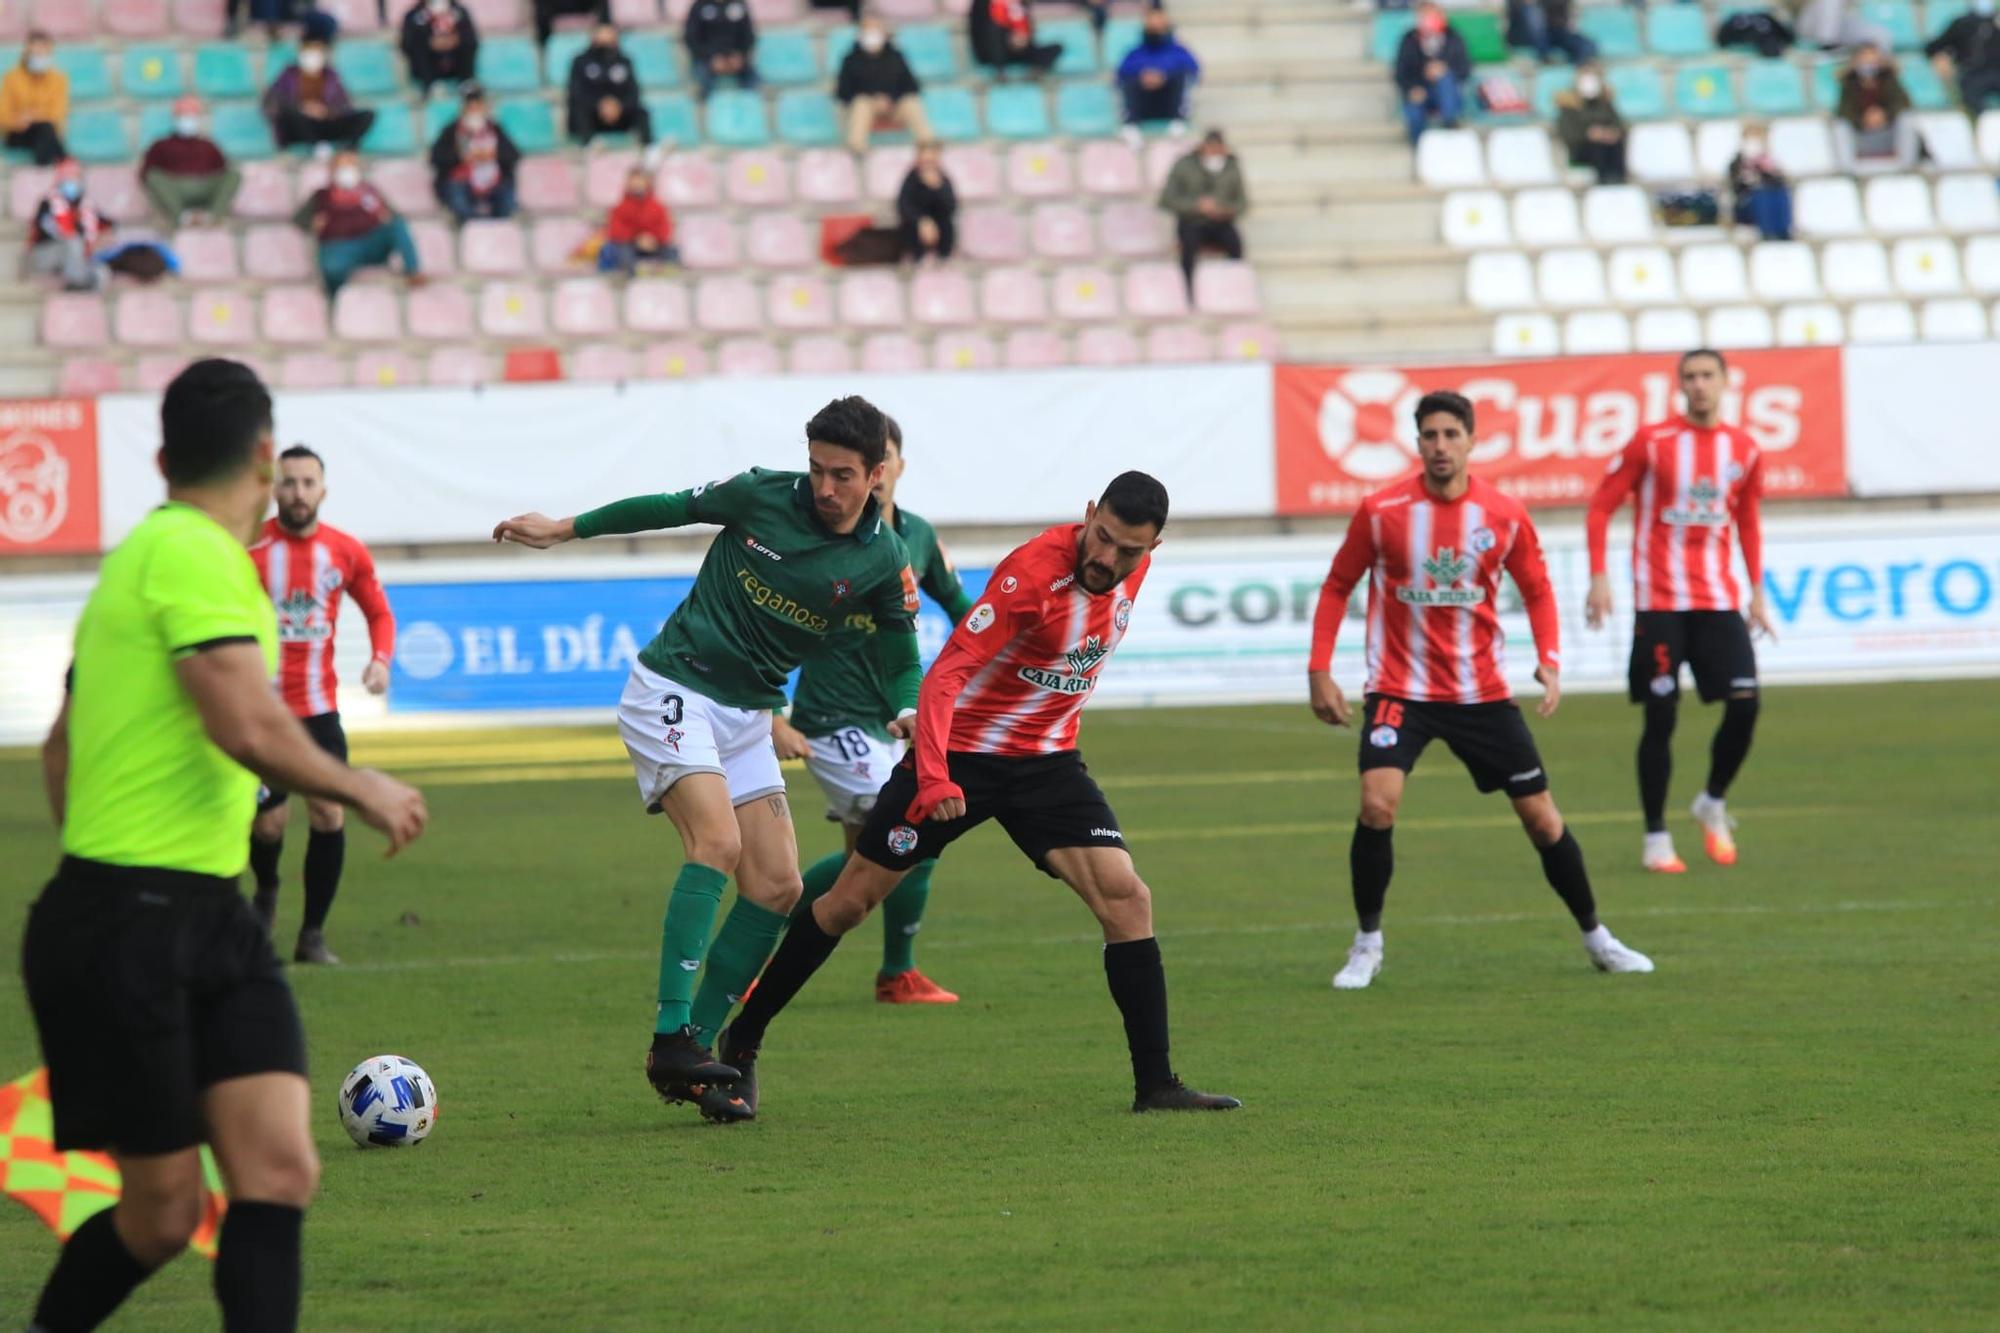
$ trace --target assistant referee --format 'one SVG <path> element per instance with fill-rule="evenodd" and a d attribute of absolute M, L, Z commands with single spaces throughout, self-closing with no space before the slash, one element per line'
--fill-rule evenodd
<path fill-rule="evenodd" d="M 198 1145 L 212 1147 L 229 1194 L 213 1281 L 227 1330 L 292 1330 L 299 1316 L 301 1219 L 319 1175 L 309 1127 L 304 1037 L 292 998 L 264 929 L 237 889 L 260 781 L 347 804 L 388 838 L 391 854 L 421 834 L 428 816 L 420 793 L 377 772 L 351 769 L 322 752 L 271 689 L 276 653 L 275 617 L 245 547 L 270 505 L 274 469 L 271 398 L 253 371 L 230 360 L 201 360 L 184 369 L 163 395 L 159 461 L 168 496 L 106 559 L 77 627 L 69 693 L 43 750 L 48 795 L 62 830 L 63 862 L 28 916 L 22 971 L 49 1074 L 56 1148 L 108 1150 L 123 1174 L 121 1199 L 74 1231 L 41 1293 L 30 1328 L 55 1333 L 99 1325 L 146 1276 L 183 1250 L 202 1217 L 204 1193 Z"/>

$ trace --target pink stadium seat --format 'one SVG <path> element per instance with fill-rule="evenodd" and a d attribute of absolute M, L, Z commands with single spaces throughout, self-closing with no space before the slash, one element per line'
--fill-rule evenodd
<path fill-rule="evenodd" d="M 1068 347 L 1062 335 L 1048 329 L 1016 329 L 1008 334 L 1003 347 L 1003 360 L 1006 367 L 1020 369 L 1035 369 L 1067 366 L 1071 360 Z"/>
<path fill-rule="evenodd" d="M 900 192 L 902 183 L 914 161 L 914 146 L 909 144 L 873 146 L 867 155 L 864 174 L 868 197 L 878 201 L 894 200 Z"/>
<path fill-rule="evenodd" d="M 767 291 L 768 322 L 771 327 L 787 330 L 825 329 L 832 326 L 832 297 L 826 280 L 815 274 L 788 275 L 772 278 Z"/>
<path fill-rule="evenodd" d="M 1059 318 L 1072 321 L 1094 321 L 1116 318 L 1120 309 L 1116 282 L 1106 270 L 1090 267 L 1070 267 L 1058 271 L 1054 279 L 1054 311 Z"/>
<path fill-rule="evenodd" d="M 909 373 L 928 369 L 928 357 L 924 345 L 906 333 L 886 333 L 869 336 L 862 346 L 861 369 L 868 373 Z"/>
<path fill-rule="evenodd" d="M 938 0 L 875 0 L 873 7 L 875 12 L 892 21 L 904 21 L 930 19 L 936 16 Z"/>
<path fill-rule="evenodd" d="M 1078 175 L 1083 192 L 1096 196 L 1127 196 L 1140 193 L 1144 186 L 1143 169 L 1137 153 L 1125 143 L 1113 139 L 1085 142 L 1078 152 Z"/>
<path fill-rule="evenodd" d="M 459 242 L 460 262 L 465 272 L 490 276 L 513 276 L 524 272 L 528 266 L 528 255 L 525 237 L 519 224 L 512 220 L 477 219 L 465 223 L 460 229 Z"/>
<path fill-rule="evenodd" d="M 250 298 L 239 292 L 216 287 L 194 290 L 188 305 L 188 338 L 197 344 L 234 347 L 246 345 L 254 341 L 254 307 Z"/>
<path fill-rule="evenodd" d="M 999 364 L 998 352 L 992 340 L 982 334 L 965 331 L 954 331 L 941 334 L 934 346 L 933 366 L 939 370 L 992 369 Z"/>
<path fill-rule="evenodd" d="M 283 163 L 271 161 L 250 161 L 237 164 L 241 175 L 241 184 L 234 205 L 234 213 L 239 217 L 276 219 L 289 217 L 296 207 L 290 174 Z"/>
<path fill-rule="evenodd" d="M 482 34 L 519 31 L 526 26 L 529 6 L 520 0 L 462 0 L 466 7 L 472 13 L 477 30 Z M 565 79 L 568 71 L 563 71 Z"/>
<path fill-rule="evenodd" d="M 749 0 L 749 9 L 756 22 L 760 25 L 793 23 L 802 20 L 807 12 L 804 0 Z"/>
<path fill-rule="evenodd" d="M 294 390 L 318 390 L 344 388 L 351 382 L 347 366 L 337 357 L 320 352 L 288 353 L 281 362 L 279 369 L 279 384 L 284 388 Z"/>
<path fill-rule="evenodd" d="M 179 344 L 183 337 L 183 311 L 178 299 L 157 288 L 125 291 L 118 299 L 114 316 L 113 333 L 117 344 L 136 346 L 170 346 Z"/>
<path fill-rule="evenodd" d="M 981 310 L 987 320 L 1001 323 L 1024 324 L 1043 323 L 1048 319 L 1049 307 L 1045 283 L 1038 273 L 1023 267 L 999 267 L 987 271 L 981 281 Z"/>
<path fill-rule="evenodd" d="M 1012 193 L 1023 198 L 1067 198 L 1075 193 L 1069 157 L 1065 149 L 1053 142 L 1016 144 L 1009 152 L 1007 170 L 1008 186 Z"/>
<path fill-rule="evenodd" d="M 305 280 L 315 272 L 316 262 L 311 245 L 304 233 L 290 225 L 272 224 L 250 227 L 244 236 L 243 269 L 249 277 L 268 282 L 293 282 Z"/>
<path fill-rule="evenodd" d="M 86 169 L 86 194 L 104 215 L 116 220 L 128 229 L 151 222 L 151 209 L 134 169 L 130 165 L 91 166 Z"/>
<path fill-rule="evenodd" d="M 532 213 L 565 213 L 577 210 L 581 202 L 581 184 L 575 165 L 565 157 L 536 155 L 522 158 L 516 176 L 517 199 L 522 209 Z"/>
<path fill-rule="evenodd" d="M 859 328 L 893 328 L 902 326 L 905 321 L 902 287 L 892 273 L 863 271 L 850 274 L 842 281 L 839 298 L 840 318 L 844 324 Z"/>
<path fill-rule="evenodd" d="M 331 168 L 329 161 L 312 159 L 301 162 L 296 179 L 297 202 L 302 203 L 317 191 L 329 184 Z"/>
<path fill-rule="evenodd" d="M 620 345 L 609 343 L 592 343 L 576 346 L 567 357 L 568 379 L 585 382 L 623 382 L 637 377 L 638 359 L 630 350 Z"/>
<path fill-rule="evenodd" d="M 1247 262 L 1205 258 L 1198 263 L 1195 272 L 1195 305 L 1203 314 L 1218 316 L 1254 316 L 1262 312 L 1261 298 L 1253 269 Z"/>
<path fill-rule="evenodd" d="M 1217 339 L 1220 356 L 1226 360 L 1269 361 L 1276 359 L 1280 353 L 1280 343 L 1274 329 L 1267 325 L 1256 323 L 1234 323 L 1223 326 Z"/>
<path fill-rule="evenodd" d="M 1131 315 L 1150 319 L 1186 317 L 1189 310 L 1184 279 L 1178 267 L 1171 263 L 1146 263 L 1132 266 L 1126 270 L 1123 287 L 1124 309 Z"/>
<path fill-rule="evenodd" d="M 642 352 L 641 375 L 651 379 L 675 379 L 708 374 L 709 368 L 709 357 L 701 345 L 691 340 L 676 339 L 651 343 Z"/>
<path fill-rule="evenodd" d="M 402 335 L 402 322 L 400 305 L 395 291 L 381 282 L 349 282 L 338 294 L 333 305 L 333 324 L 335 335 L 346 341 L 364 343 L 384 343 L 398 341 Z"/>
<path fill-rule="evenodd" d="M 424 366 L 414 358 L 400 351 L 375 348 L 361 351 L 353 364 L 351 383 L 358 388 L 388 388 L 420 386 L 426 381 Z"/>
<path fill-rule="evenodd" d="M 1168 218 L 1149 203 L 1134 201 L 1114 201 L 1104 205 L 1097 220 L 1099 244 L 1103 252 L 1122 258 L 1140 258 L 1164 256 L 1172 252 Z"/>
<path fill-rule="evenodd" d="M 448 224 L 433 220 L 410 221 L 409 228 L 424 273 L 434 278 L 451 276 L 457 272 L 457 239 Z"/>
<path fill-rule="evenodd" d="M 961 203 L 986 201 L 998 198 L 1002 192 L 1003 171 L 999 158 L 990 146 L 983 144 L 953 144 L 942 150 L 942 165 L 953 182 L 956 195 Z"/>
<path fill-rule="evenodd" d="M 594 225 L 580 217 L 541 218 L 532 224 L 531 251 L 534 268 L 545 273 L 575 272 L 583 266 L 583 262 L 575 257 L 577 252 L 598 231 Z"/>
<path fill-rule="evenodd" d="M 94 35 L 95 17 L 92 5 L 85 0 L 32 0 L 32 26 L 40 29 L 57 39 L 85 38 Z M 12 0 L 18 4 L 23 0 Z"/>
<path fill-rule="evenodd" d="M 382 26 L 375 0 L 314 0 L 319 9 L 335 18 L 342 34 L 378 31 Z M 392 18 L 399 22 L 403 11 L 400 7 Z"/>
<path fill-rule="evenodd" d="M 932 267 L 917 271 L 911 282 L 909 296 L 911 316 L 915 323 L 926 326 L 960 326 L 972 324 L 977 319 L 971 279 L 960 269 L 951 267 Z"/>
<path fill-rule="evenodd" d="M 12 42 L 18 42 L 24 37 L 29 21 L 26 5 L 20 0 L 7 0 L 5 4 L 0 4 L 0 38 Z"/>
<path fill-rule="evenodd" d="M 147 393 L 161 392 L 189 363 L 189 357 L 183 353 L 176 352 L 167 354 L 158 354 L 141 357 L 136 365 L 134 375 L 134 386 L 137 391 Z"/>
<path fill-rule="evenodd" d="M 1147 360 L 1154 363 L 1178 364 L 1207 362 L 1214 359 L 1214 349 L 1208 335 L 1198 328 L 1190 325 L 1168 325 L 1152 329 L 1147 335 L 1146 344 Z"/>
<path fill-rule="evenodd" d="M 326 298 L 319 287 L 301 286 L 274 286 L 266 290 L 261 301 L 259 327 L 265 341 L 284 344 L 323 344 L 328 338 L 328 314 Z"/>
<path fill-rule="evenodd" d="M 1046 203 L 1036 206 L 1031 216 L 1030 230 L 1034 252 L 1038 257 L 1052 260 L 1083 259 L 1094 255 L 1096 246 L 1090 214 L 1072 203 Z"/>
<path fill-rule="evenodd" d="M 482 332 L 495 338 L 538 338 L 546 336 L 545 304 L 539 288 L 526 282 L 500 280 L 487 283 L 479 295 L 479 324 Z"/>
<path fill-rule="evenodd" d="M 236 280 L 240 275 L 233 232 L 220 228 L 184 228 L 173 236 L 172 246 L 181 264 L 180 277 L 185 282 L 226 282 Z"/>
<path fill-rule="evenodd" d="M 471 299 L 465 290 L 455 285 L 432 283 L 410 291 L 408 298 L 407 317 L 409 332 L 412 337 L 430 341 L 456 342 L 470 339 L 473 335 L 474 321 Z"/>
<path fill-rule="evenodd" d="M 433 177 L 427 161 L 413 157 L 378 160 L 369 168 L 368 178 L 397 211 L 407 217 L 429 217 L 441 211 L 433 187 Z"/>
<path fill-rule="evenodd" d="M 60 395 L 85 397 L 119 392 L 124 386 L 123 370 L 116 363 L 99 359 L 80 358 L 66 361 L 59 372 L 57 391 Z"/>
<path fill-rule="evenodd" d="M 815 204 L 849 204 L 860 199 L 860 180 L 853 156 L 844 149 L 809 149 L 800 154 L 797 164 L 796 187 L 799 200 Z"/>
<path fill-rule="evenodd" d="M 629 283 L 624 292 L 623 322 L 627 329 L 650 333 L 675 333 L 690 329 L 690 304 L 687 286 L 680 281 L 660 278 L 640 278 Z"/>
<path fill-rule="evenodd" d="M 565 279 L 554 287 L 552 306 L 553 326 L 558 333 L 573 336 L 606 336 L 615 334 L 619 327 L 617 301 L 607 280 L 593 277 Z"/>
<path fill-rule="evenodd" d="M 1075 361 L 1080 366 L 1121 366 L 1137 364 L 1140 359 L 1140 348 L 1130 332 L 1121 327 L 1093 327 L 1082 330 L 1077 337 Z"/>
<path fill-rule="evenodd" d="M 41 342 L 46 346 L 64 348 L 91 348 L 103 346 L 109 341 L 109 324 L 103 298 L 95 293 L 51 293 L 43 302 L 41 313 Z"/>
<path fill-rule="evenodd" d="M 172 0 L 173 28 L 178 32 L 194 38 L 220 37 L 224 24 L 224 12 L 226 0 Z"/>
<path fill-rule="evenodd" d="M 54 187 L 54 173 L 52 168 L 40 168 L 17 166 L 9 174 L 9 214 L 16 220 L 31 222 L 37 213 L 40 203 Z"/>
<path fill-rule="evenodd" d="M 783 372 L 783 358 L 777 346 L 768 340 L 760 337 L 738 337 L 725 340 L 717 349 L 715 370 L 720 375 L 774 375 Z"/>
<path fill-rule="evenodd" d="M 1163 186 L 1174 165 L 1188 151 L 1183 143 L 1170 139 L 1155 139 L 1147 144 L 1145 155 L 1146 178 L 1150 189 L 1157 191 Z"/>
<path fill-rule="evenodd" d="M 735 204 L 752 207 L 776 207 L 788 204 L 791 198 L 789 171 L 783 158 L 773 151 L 752 150 L 732 154 L 725 169 L 724 184 L 726 196 Z"/>
<path fill-rule="evenodd" d="M 662 164 L 656 178 L 656 191 L 669 208 L 713 208 L 720 205 L 722 197 L 720 174 L 710 160 L 698 154 L 680 153 L 668 156 Z"/>
<path fill-rule="evenodd" d="M 622 27 L 634 27 L 659 23 L 661 17 L 657 0 L 611 0 L 611 18 Z M 693 0 L 679 0 L 683 9 L 691 6 Z M 684 13 L 675 22 L 684 21 Z"/>
<path fill-rule="evenodd" d="M 753 214 L 748 224 L 746 246 L 749 262 L 755 266 L 769 268 L 793 268 L 809 266 L 818 262 L 817 236 L 801 217 L 791 211 Z"/>
<path fill-rule="evenodd" d="M 755 285 L 744 278 L 729 276 L 710 276 L 700 280 L 696 289 L 695 306 L 697 326 L 705 330 L 726 333 L 748 332 L 761 328 L 759 296 Z"/>
<path fill-rule="evenodd" d="M 962 210 L 958 220 L 958 248 L 967 257 L 988 262 L 1015 262 L 1026 258 L 1026 228 L 1020 215 L 1005 207 L 978 207 Z"/>
<path fill-rule="evenodd" d="M 587 203 L 593 208 L 607 209 L 615 205 L 623 196 L 626 180 L 633 167 L 639 163 L 639 154 L 632 150 L 611 150 L 590 155 L 587 160 L 584 190 Z"/>
<path fill-rule="evenodd" d="M 788 352 L 788 367 L 793 374 L 848 374 L 855 369 L 855 359 L 852 350 L 843 339 L 833 336 L 808 336 L 793 341 Z"/>
<path fill-rule="evenodd" d="M 675 240 L 680 252 L 682 264 L 689 269 L 709 271 L 737 269 L 741 264 L 741 249 L 735 225 L 725 215 L 709 213 L 690 213 L 675 220 Z"/>
<path fill-rule="evenodd" d="M 425 376 L 430 385 L 439 386 L 470 387 L 494 382 L 498 377 L 497 368 L 490 356 L 473 348 L 456 346 L 436 349 L 428 359 Z"/>

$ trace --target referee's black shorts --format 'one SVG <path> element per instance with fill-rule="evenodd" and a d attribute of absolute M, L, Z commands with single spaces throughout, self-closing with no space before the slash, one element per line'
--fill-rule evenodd
<path fill-rule="evenodd" d="M 22 948 L 22 972 L 49 1074 L 56 1149 L 113 1149 L 129 1155 L 165 1154 L 193 1146 L 205 1138 L 199 1097 L 209 1086 L 231 1078 L 269 1072 L 306 1073 L 306 1049 L 299 1016 L 266 932 L 232 880 L 171 870 L 114 866 L 70 857 L 31 908 Z"/>
<path fill-rule="evenodd" d="M 907 870 L 940 854 L 946 846 L 989 819 L 996 819 L 1020 849 L 1044 872 L 1053 874 L 1046 862 L 1047 853 L 1067 847 L 1125 847 L 1116 816 L 1076 750 L 1021 757 L 954 752 L 948 755 L 949 778 L 965 792 L 967 813 L 956 820 L 912 822 L 906 811 L 919 790 L 913 754 L 904 757 L 880 791 L 855 847 L 864 858 L 891 870 Z"/>
<path fill-rule="evenodd" d="M 339 713 L 335 711 L 303 718 L 301 722 L 309 734 L 322 750 L 345 763 L 348 757 L 348 744 Z M 260 789 L 258 808 L 260 813 L 285 806 L 292 794 L 285 790 L 265 786 Z"/>

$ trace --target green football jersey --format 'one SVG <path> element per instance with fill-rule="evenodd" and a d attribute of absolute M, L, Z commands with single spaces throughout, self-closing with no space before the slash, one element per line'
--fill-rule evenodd
<path fill-rule="evenodd" d="M 688 595 L 638 657 L 648 668 L 728 707 L 764 708 L 783 705 L 789 674 L 833 632 L 876 625 L 904 637 L 913 663 L 917 589 L 903 542 L 882 520 L 872 497 L 852 534 L 831 533 L 816 513 L 807 475 L 753 468 L 732 478 L 681 492 L 623 501 L 576 517 L 576 536 L 589 537 L 698 523 L 718 524 L 724 530 L 711 544 Z"/>
<path fill-rule="evenodd" d="M 804 664 L 793 697 L 791 722 L 801 733 L 813 738 L 855 725 L 885 737 L 884 725 L 899 712 L 889 681 L 869 641 L 873 626 L 838 632 L 828 637 Z M 929 522 L 901 506 L 895 508 L 892 526 L 905 545 L 920 588 L 944 608 L 956 624 L 971 607 L 956 570 Z"/>

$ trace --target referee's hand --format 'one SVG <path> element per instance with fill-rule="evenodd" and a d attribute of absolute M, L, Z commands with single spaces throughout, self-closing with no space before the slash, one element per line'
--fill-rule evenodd
<path fill-rule="evenodd" d="M 427 807 L 421 792 L 373 769 L 358 769 L 354 771 L 355 791 L 351 802 L 357 814 L 368 824 L 383 834 L 388 840 L 387 856 L 392 856 L 423 833 L 428 821 Z"/>

